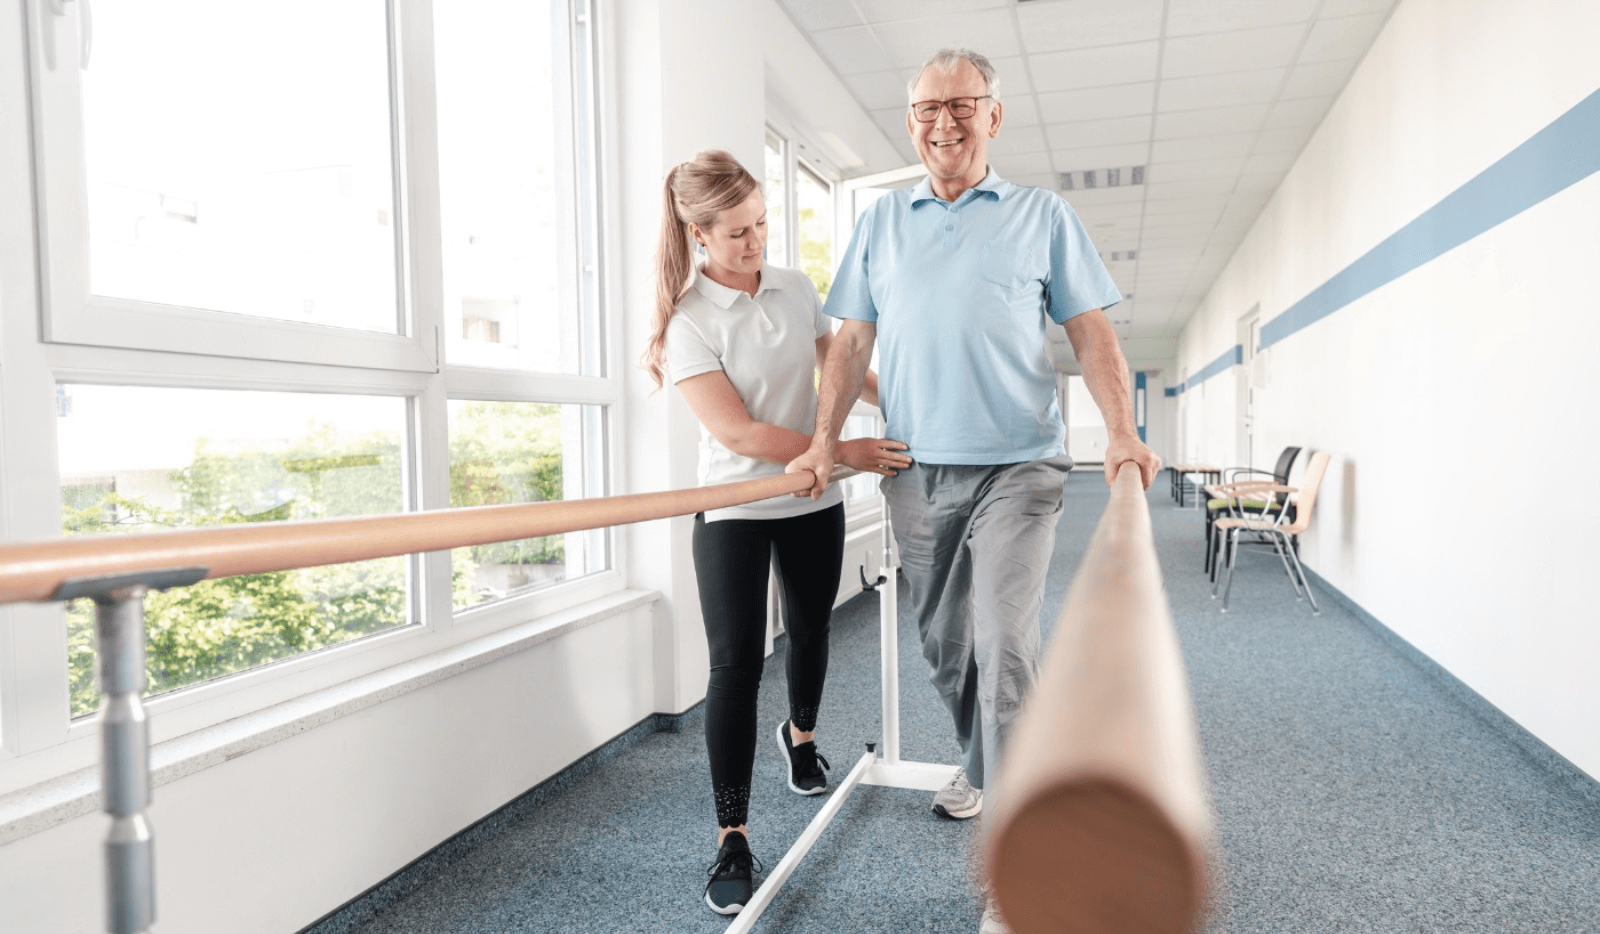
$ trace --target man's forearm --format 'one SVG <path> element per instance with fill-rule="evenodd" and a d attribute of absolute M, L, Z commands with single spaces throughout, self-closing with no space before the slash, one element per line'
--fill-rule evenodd
<path fill-rule="evenodd" d="M 1076 331 L 1068 329 L 1086 386 L 1101 412 L 1109 434 L 1137 437 L 1133 408 L 1133 393 L 1127 363 L 1113 328 L 1100 311 L 1099 319 Z"/>
<path fill-rule="evenodd" d="M 831 452 L 835 446 L 849 412 L 862 393 L 870 360 L 872 344 L 870 340 L 862 341 L 836 339 L 828 355 L 820 381 L 817 416 L 811 446 L 823 445 Z"/>

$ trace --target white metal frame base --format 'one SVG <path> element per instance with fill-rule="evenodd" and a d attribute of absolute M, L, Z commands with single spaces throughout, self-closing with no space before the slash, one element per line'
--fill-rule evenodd
<path fill-rule="evenodd" d="M 767 876 L 727 930 L 727 934 L 747 934 L 793 872 L 843 806 L 851 793 L 861 784 L 930 791 L 940 789 L 954 776 L 957 766 L 899 760 L 897 567 L 893 561 L 890 526 L 886 502 L 882 514 L 882 553 L 879 584 L 883 730 L 881 757 L 871 744 L 776 867 Z"/>

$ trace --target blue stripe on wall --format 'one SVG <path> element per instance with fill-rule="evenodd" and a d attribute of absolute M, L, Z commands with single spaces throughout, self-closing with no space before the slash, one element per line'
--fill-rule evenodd
<path fill-rule="evenodd" d="M 1236 344 L 1205 367 L 1189 378 L 1184 385 L 1184 391 L 1195 388 L 1206 380 L 1227 370 L 1233 366 L 1242 363 L 1243 350 L 1242 345 Z"/>
<path fill-rule="evenodd" d="M 1243 362 L 1243 346 L 1237 344 L 1188 379 L 1185 383 L 1165 388 L 1165 396 L 1170 397 L 1177 396 L 1198 386 L 1206 380 L 1227 370 Z"/>
<path fill-rule="evenodd" d="M 1600 170 L 1600 93 L 1599 89 L 1535 135 L 1260 328 L 1261 348 L 1270 346 L 1556 194 Z"/>

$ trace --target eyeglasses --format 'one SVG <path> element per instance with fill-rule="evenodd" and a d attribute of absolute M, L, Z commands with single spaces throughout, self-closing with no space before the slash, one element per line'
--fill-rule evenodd
<path fill-rule="evenodd" d="M 910 108 L 915 120 L 920 123 L 930 123 L 936 120 L 941 108 L 948 107 L 953 118 L 958 120 L 972 117 L 976 112 L 978 100 L 993 99 L 992 95 L 984 95 L 979 97 L 964 97 L 941 101 L 926 101 L 913 103 Z"/>

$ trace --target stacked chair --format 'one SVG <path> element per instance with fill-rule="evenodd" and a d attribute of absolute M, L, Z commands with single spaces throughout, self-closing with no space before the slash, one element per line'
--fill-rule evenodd
<path fill-rule="evenodd" d="M 1229 513 L 1212 521 L 1211 547 L 1214 554 L 1220 554 L 1227 566 L 1226 583 L 1213 582 L 1212 598 L 1217 597 L 1218 584 L 1223 583 L 1221 611 L 1226 612 L 1241 536 L 1248 533 L 1261 542 L 1271 546 L 1279 558 L 1295 589 L 1297 600 L 1308 598 L 1315 614 L 1320 614 L 1294 547 L 1294 539 L 1309 527 L 1317 495 L 1331 459 L 1327 452 L 1318 452 L 1312 456 L 1298 487 L 1264 482 L 1235 484 L 1229 492 Z M 1259 504 L 1259 509 L 1246 508 L 1245 503 Z M 1287 499 L 1278 501 L 1279 494 Z"/>
<path fill-rule="evenodd" d="M 1293 521 L 1293 505 L 1288 502 L 1288 494 L 1274 493 L 1244 501 L 1238 498 L 1237 490 L 1248 482 L 1258 486 L 1270 478 L 1270 482 L 1279 486 L 1287 486 L 1290 472 L 1301 450 L 1298 446 L 1289 446 L 1282 451 L 1273 470 L 1269 471 L 1247 467 L 1230 468 L 1222 472 L 1222 483 L 1205 487 L 1205 568 L 1214 583 L 1216 578 L 1216 552 L 1213 547 L 1214 537 L 1214 524 L 1217 518 L 1246 511 L 1253 513 L 1290 511 L 1286 518 Z M 1254 476 L 1254 481 L 1244 480 Z"/>

